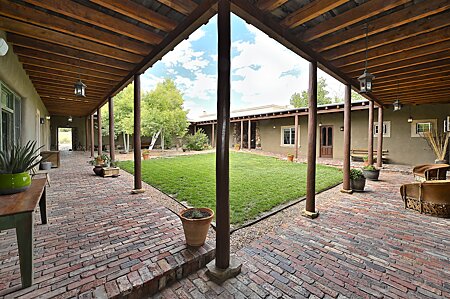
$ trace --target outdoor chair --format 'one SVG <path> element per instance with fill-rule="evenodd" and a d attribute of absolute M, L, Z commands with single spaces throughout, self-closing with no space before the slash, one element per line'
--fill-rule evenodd
<path fill-rule="evenodd" d="M 424 164 L 422 165 L 418 165 L 413 168 L 413 172 L 415 180 L 420 182 L 432 180 L 446 180 L 446 176 L 447 172 L 450 168 L 450 165 L 446 164 Z"/>
<path fill-rule="evenodd" d="M 419 182 L 401 185 L 400 192 L 406 209 L 416 210 L 422 214 L 427 214 L 439 217 L 450 218 L 450 180 L 435 180 L 433 181 Z"/>

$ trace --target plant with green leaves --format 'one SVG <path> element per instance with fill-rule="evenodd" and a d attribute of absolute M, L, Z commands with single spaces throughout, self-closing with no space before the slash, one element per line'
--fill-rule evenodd
<path fill-rule="evenodd" d="M 361 170 L 353 168 L 353 169 L 350 170 L 350 179 L 353 180 L 357 180 L 361 178 L 364 178 L 363 172 Z"/>
<path fill-rule="evenodd" d="M 36 148 L 36 141 L 28 141 L 25 146 L 19 145 L 13 145 L 8 149 L 4 151 L 0 151 L 0 174 L 15 174 L 20 173 L 27 172 L 31 170 L 40 163 L 41 159 L 39 151 L 43 146 Z"/>
<path fill-rule="evenodd" d="M 199 129 L 195 134 L 191 135 L 187 135 L 186 134 L 184 144 L 185 142 L 185 148 L 189 150 L 200 151 L 206 149 L 208 146 L 208 136 L 205 134 L 203 129 Z"/>
<path fill-rule="evenodd" d="M 371 171 L 375 171 L 378 170 L 374 167 L 376 166 L 371 165 L 366 165 L 368 166 L 364 166 L 363 169 L 364 170 Z"/>

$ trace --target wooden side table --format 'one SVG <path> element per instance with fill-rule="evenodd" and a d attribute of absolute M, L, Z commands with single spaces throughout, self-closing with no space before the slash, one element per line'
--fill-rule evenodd
<path fill-rule="evenodd" d="M 33 263 L 34 238 L 33 234 L 34 226 L 34 217 L 33 213 L 39 203 L 42 224 L 47 224 L 46 197 L 46 187 L 47 179 L 33 179 L 31 186 L 24 192 L 8 195 L 4 195 L 0 196 L 0 230 L 16 228 L 16 233 L 18 244 L 21 278 L 23 288 L 31 286 L 34 278 Z"/>

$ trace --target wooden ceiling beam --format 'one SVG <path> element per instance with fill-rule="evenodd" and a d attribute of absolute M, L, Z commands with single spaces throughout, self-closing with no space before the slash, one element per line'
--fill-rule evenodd
<path fill-rule="evenodd" d="M 61 96 L 63 97 L 69 95 L 74 95 L 74 88 L 67 87 L 63 87 L 57 86 L 59 87 L 50 86 L 46 85 L 34 84 L 34 86 L 38 94 L 49 94 Z M 86 98 L 87 99 L 95 99 L 98 101 L 99 98 L 103 98 L 106 92 L 99 92 L 98 90 L 89 88 Z"/>
<path fill-rule="evenodd" d="M 382 84 L 384 85 L 378 85 L 376 89 L 374 87 L 373 92 L 376 93 L 381 92 L 396 91 L 403 88 L 407 88 L 405 89 L 411 88 L 411 86 L 417 87 L 421 87 L 445 83 L 449 83 L 450 77 L 450 72 L 439 77 L 433 78 L 423 79 L 408 81 L 399 81 L 396 85 L 395 81 L 388 85 Z"/>
<path fill-rule="evenodd" d="M 113 81 L 117 81 L 121 79 L 121 76 L 113 75 L 101 72 L 98 72 L 88 69 L 79 68 L 56 62 L 52 62 L 43 60 L 39 60 L 34 58 L 25 57 L 21 56 L 19 60 L 22 64 L 29 66 L 33 66 L 44 67 L 50 69 L 68 72 L 74 74 L 74 76 L 79 76 L 83 77 L 86 75 L 91 76 L 96 78 L 105 79 Z"/>
<path fill-rule="evenodd" d="M 272 11 L 276 9 L 280 6 L 287 2 L 289 0 L 259 0 L 257 4 L 258 8 L 263 11 L 268 11 L 266 12 Z"/>
<path fill-rule="evenodd" d="M 370 36 L 417 20 L 442 12 L 450 8 L 450 2 L 447 0 L 431 0 L 427 1 L 424 1 L 393 13 L 377 18 L 368 24 L 368 32 Z M 311 44 L 311 47 L 316 51 L 321 52 L 340 46 L 365 37 L 365 30 L 363 30 L 363 26 L 357 26 L 342 32 L 336 32 L 336 34 L 321 38 Z"/>
<path fill-rule="evenodd" d="M 197 8 L 197 4 L 194 2 L 190 0 L 159 0 L 157 1 L 177 11 L 185 15 L 189 15 L 191 13 Z"/>
<path fill-rule="evenodd" d="M 358 6 L 321 23 L 305 32 L 299 36 L 303 41 L 308 42 L 339 30 L 367 19 L 371 17 L 411 1 L 412 0 L 373 0 L 364 3 Z"/>
<path fill-rule="evenodd" d="M 54 81 L 31 79 L 32 82 L 35 87 L 43 88 L 47 87 L 48 88 L 52 88 L 56 90 L 60 89 L 58 88 L 63 88 L 73 90 L 74 88 L 74 82 L 66 83 L 62 83 Z M 94 90 L 99 92 L 103 94 L 107 93 L 110 90 L 105 88 L 92 85 L 89 84 L 88 88 L 92 91 Z"/>
<path fill-rule="evenodd" d="M 65 91 L 56 92 L 44 90 L 37 90 L 38 94 L 42 97 L 46 97 L 65 98 L 75 98 L 75 96 L 73 92 Z M 81 100 L 86 101 L 91 101 L 95 103 L 98 103 L 101 99 L 102 101 L 103 97 L 99 95 L 100 96 L 93 95 L 89 95 L 89 91 L 87 89 L 86 93 L 86 97 L 80 98 Z"/>
<path fill-rule="evenodd" d="M 57 44 L 100 55 L 133 63 L 137 63 L 142 60 L 142 56 L 107 46 L 90 41 L 75 37 L 62 33 L 40 27 L 8 18 L 4 17 L 0 17 L 0 29 L 36 39 Z"/>
<path fill-rule="evenodd" d="M 419 48 L 424 48 L 431 45 L 450 40 L 450 27 L 446 27 L 429 33 L 405 39 L 395 43 L 389 44 L 373 49 L 368 52 L 368 61 L 369 65 L 378 58 L 387 56 L 391 59 L 395 54 L 410 51 L 409 53 L 422 52 Z M 332 63 L 338 67 L 345 67 L 360 63 L 364 63 L 365 59 L 365 52 L 361 52 L 356 54 L 335 60 Z M 419 49 L 416 51 L 411 51 L 415 49 Z M 425 53 L 428 50 L 423 49 Z"/>
<path fill-rule="evenodd" d="M 28 65 L 24 65 L 24 69 L 28 72 L 33 75 L 37 75 L 39 76 L 41 74 L 46 75 L 50 77 L 55 76 L 59 77 L 70 78 L 75 84 L 75 81 L 79 79 L 78 75 L 73 73 L 59 70 L 49 69 L 47 68 Z M 87 81 L 86 82 L 90 81 L 106 85 L 110 85 L 115 83 L 115 81 L 108 80 L 106 79 L 102 79 L 95 77 L 85 75 L 81 77 L 81 78 L 83 82 Z"/>
<path fill-rule="evenodd" d="M 392 79 L 382 80 L 377 80 L 377 85 L 383 89 L 384 90 L 387 88 L 393 87 L 397 87 L 398 84 L 403 85 L 407 85 L 416 84 L 421 85 L 421 83 L 425 83 L 431 81 L 442 78 L 446 78 L 450 77 L 450 68 L 447 68 L 445 71 L 436 73 L 428 73 L 412 77 L 406 78 L 402 77 L 395 79 L 397 80 Z"/>
<path fill-rule="evenodd" d="M 126 16 L 139 21 L 143 23 L 161 30 L 168 32 L 172 31 L 178 24 L 165 16 L 161 15 L 154 11 L 144 6 L 139 4 L 132 1 L 112 0 L 90 0 L 92 2 L 116 12 L 120 13 Z"/>
<path fill-rule="evenodd" d="M 438 60 L 430 61 L 425 60 L 423 63 L 419 63 L 412 66 L 405 66 L 401 68 L 394 70 L 390 70 L 384 71 L 384 70 L 377 72 L 375 80 L 388 78 L 397 80 L 400 77 L 413 77 L 423 73 L 425 74 L 429 72 L 444 71 L 449 69 L 450 65 L 450 59 L 446 59 L 442 60 Z"/>
<path fill-rule="evenodd" d="M 440 94 L 431 96 L 424 95 L 417 97 L 410 97 L 410 96 L 399 98 L 399 100 L 402 104 L 403 105 L 411 105 L 432 104 L 447 104 L 450 102 L 450 98 L 446 95 L 441 95 Z M 385 105 L 391 105 L 398 98 L 387 98 L 382 100 Z M 412 113 L 412 116 L 414 116 L 414 113 Z"/>
<path fill-rule="evenodd" d="M 25 0 L 26 2 L 75 19 L 103 28 L 122 35 L 127 36 L 146 43 L 153 44 L 157 44 L 161 42 L 163 37 L 158 34 L 122 20 L 86 6 L 80 4 L 74 1 L 46 0 Z"/>
<path fill-rule="evenodd" d="M 72 58 L 53 54 L 19 46 L 14 46 L 14 53 L 21 57 L 25 57 L 32 58 L 45 61 L 51 61 L 61 63 L 66 65 L 71 66 L 77 69 L 80 68 L 92 70 L 99 72 L 120 76 L 127 76 L 128 72 L 119 69 L 113 68 L 103 65 L 76 59 L 77 58 Z"/>
<path fill-rule="evenodd" d="M 42 41 L 19 35 L 12 33 L 8 33 L 8 42 L 11 42 L 15 46 L 17 45 L 26 48 L 40 51 L 52 54 L 75 59 L 88 62 L 97 65 L 102 65 L 117 69 L 129 71 L 133 68 L 133 64 L 112 58 L 99 55 L 79 50 Z"/>
<path fill-rule="evenodd" d="M 71 78 L 63 77 L 59 77 L 55 75 L 37 72 L 32 71 L 28 70 L 27 73 L 30 79 L 34 82 L 34 81 L 45 82 L 53 82 L 69 86 L 73 86 L 75 84 L 76 80 Z M 89 80 L 83 79 L 83 83 L 84 83 L 90 87 L 97 88 L 100 90 L 108 90 L 111 88 L 111 84 L 100 83 L 98 82 L 93 82 Z"/>
<path fill-rule="evenodd" d="M 369 69 L 370 73 L 376 75 L 381 72 L 386 72 L 390 70 L 400 70 L 407 67 L 438 61 L 442 60 L 446 60 L 450 58 L 450 52 L 443 48 L 441 52 L 421 56 L 409 58 L 407 57 L 401 61 L 391 62 L 386 63 L 382 65 L 374 66 L 369 65 Z M 357 69 L 348 71 L 347 74 L 355 78 L 362 74 L 362 67 Z"/>
<path fill-rule="evenodd" d="M 281 23 L 282 26 L 290 28 L 294 28 L 299 26 L 327 12 L 349 1 L 347 0 L 316 0 L 312 2 L 305 5 L 299 9 L 292 13 L 287 16 Z"/>
<path fill-rule="evenodd" d="M 450 11 L 442 14 L 435 15 L 406 24 L 399 27 L 370 36 L 368 42 L 369 54 L 375 48 L 401 41 L 406 39 L 424 34 L 430 33 L 443 27 L 450 26 Z M 365 38 L 351 43 L 343 45 L 321 53 L 324 58 L 328 60 L 333 60 L 352 55 L 358 53 L 365 52 Z"/>
<path fill-rule="evenodd" d="M 443 86 L 439 84 L 434 84 L 436 85 L 429 86 L 407 87 L 397 89 L 399 90 L 389 91 L 378 91 L 373 93 L 380 97 L 385 97 L 390 96 L 394 97 L 401 94 L 406 95 L 413 95 L 423 92 L 421 93 L 431 94 L 435 92 L 441 91 L 445 92 L 450 93 L 450 87 L 448 86 Z"/>
<path fill-rule="evenodd" d="M 27 6 L 17 4 L 7 0 L 0 0 L 0 15 L 12 18 L 17 20 L 31 23 L 49 29 L 54 30 L 102 44 L 131 52 L 140 55 L 146 55 L 150 52 L 152 48 L 150 45 L 131 40 L 122 36 L 110 33 L 82 24 L 78 23 L 53 15 L 41 11 Z"/>

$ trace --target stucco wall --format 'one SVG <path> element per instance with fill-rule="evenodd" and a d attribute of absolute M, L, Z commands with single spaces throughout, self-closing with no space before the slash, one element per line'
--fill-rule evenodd
<path fill-rule="evenodd" d="M 21 115 L 21 143 L 23 144 L 30 140 L 36 140 L 37 130 L 40 130 L 40 138 L 39 142 L 41 145 L 45 145 L 44 149 L 50 149 L 50 125 L 48 121 L 41 125 L 36 119 L 37 110 L 40 112 L 40 117 L 45 119 L 48 114 L 47 110 L 40 98 L 18 59 L 17 55 L 14 54 L 12 45 L 9 43 L 9 49 L 6 55 L 0 58 L 0 80 L 4 82 L 8 87 L 10 89 L 22 98 L 21 103 L 22 110 Z M 7 37 L 5 32 L 0 30 L 0 37 L 7 41 Z"/>

